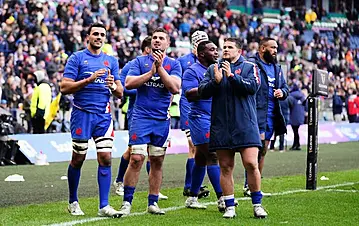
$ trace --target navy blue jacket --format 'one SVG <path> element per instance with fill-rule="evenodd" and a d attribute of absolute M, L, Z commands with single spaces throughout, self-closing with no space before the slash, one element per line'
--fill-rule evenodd
<path fill-rule="evenodd" d="M 335 93 L 333 96 L 333 108 L 332 106 L 333 111 L 333 115 L 340 114 L 342 113 L 343 109 L 343 101 L 340 96 Z"/>
<path fill-rule="evenodd" d="M 260 131 L 265 131 L 267 124 L 268 100 L 269 90 L 268 81 L 268 77 L 258 53 L 253 57 L 249 58 L 248 60 L 257 64 L 260 70 L 260 76 L 261 84 L 259 89 L 256 95 L 257 109 L 258 126 Z M 274 119 L 274 131 L 276 135 L 281 135 L 287 132 L 285 119 L 283 115 L 281 107 L 278 100 L 283 100 L 288 97 L 289 89 L 283 75 L 280 65 L 276 64 L 275 67 L 275 89 L 281 89 L 283 94 L 283 98 L 275 98 Z"/>
<path fill-rule="evenodd" d="M 282 113 L 284 117 L 286 124 L 287 125 L 291 124 L 290 123 L 290 115 L 289 102 L 289 98 L 287 98 L 284 100 L 279 101 L 281 108 Z"/>
<path fill-rule="evenodd" d="M 207 71 L 205 77 L 201 82 L 198 90 L 201 98 L 206 99 L 212 97 L 211 122 L 209 150 L 233 149 L 238 150 L 238 148 L 253 147 L 261 147 L 261 142 L 257 123 L 255 95 L 258 89 L 259 83 L 258 72 L 257 66 L 251 62 L 246 61 L 242 56 L 236 63 L 231 64 L 231 71 L 235 76 L 227 78 L 224 74 L 221 82 L 217 84 L 214 77 L 214 65 L 210 66 Z"/>
<path fill-rule="evenodd" d="M 305 101 L 306 99 L 303 93 L 299 90 L 293 90 L 290 94 L 289 100 L 290 112 L 290 121 L 292 126 L 299 126 L 303 124 L 304 124 L 305 116 L 305 105 L 306 105 Z"/>

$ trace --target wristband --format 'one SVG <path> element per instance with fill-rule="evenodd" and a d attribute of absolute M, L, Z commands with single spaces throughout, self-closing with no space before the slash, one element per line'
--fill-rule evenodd
<path fill-rule="evenodd" d="M 111 91 L 115 91 L 117 88 L 117 84 L 114 82 L 111 87 L 109 87 Z"/>

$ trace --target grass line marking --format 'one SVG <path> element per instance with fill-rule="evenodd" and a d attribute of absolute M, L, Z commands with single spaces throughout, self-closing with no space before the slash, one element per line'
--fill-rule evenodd
<path fill-rule="evenodd" d="M 109 219 L 110 218 L 102 217 L 92 217 L 94 218 L 89 218 L 80 220 L 76 220 L 67 222 L 59 223 L 48 225 L 49 226 L 72 226 L 78 224 L 83 224 L 85 223 L 97 221 Z M 334 188 L 353 185 L 358 184 L 359 182 L 349 182 L 345 183 L 318 187 L 316 188 L 318 189 L 313 191 L 328 189 L 335 191 L 340 191 L 338 190 L 334 190 L 332 189 Z M 272 196 L 281 196 L 285 195 L 312 191 L 312 190 L 298 189 L 299 190 L 294 190 L 286 191 L 282 192 L 272 193 Z M 185 206 L 175 206 L 173 207 L 163 208 L 164 212 L 180 210 L 185 208 Z M 145 212 L 139 212 L 131 213 L 131 214 L 127 216 L 123 216 L 120 218 L 126 217 L 139 216 L 147 214 L 146 210 Z M 250 200 L 250 198 L 248 197 L 244 197 L 240 198 L 236 198 L 236 200 L 241 201 L 246 200 Z M 204 205 L 216 205 L 217 201 L 213 202 L 201 203 Z M 352 191 L 350 190 L 340 190 L 342 191 Z"/>
<path fill-rule="evenodd" d="M 349 190 L 335 189 L 329 189 L 325 191 L 330 192 L 341 192 L 354 193 L 359 192 L 358 190 Z"/>

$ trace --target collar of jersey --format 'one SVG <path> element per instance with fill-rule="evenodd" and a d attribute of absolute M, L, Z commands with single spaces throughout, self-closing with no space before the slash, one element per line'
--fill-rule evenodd
<path fill-rule="evenodd" d="M 154 61 L 155 61 L 155 60 L 152 54 L 150 54 L 148 55 L 149 59 L 150 59 Z M 164 61 L 167 57 L 168 56 L 164 56 Z"/>
<path fill-rule="evenodd" d="M 102 50 L 100 53 L 101 54 L 96 55 L 92 53 L 86 48 L 85 51 L 85 53 L 93 57 L 96 57 L 97 58 L 102 56 L 103 54 Z"/>

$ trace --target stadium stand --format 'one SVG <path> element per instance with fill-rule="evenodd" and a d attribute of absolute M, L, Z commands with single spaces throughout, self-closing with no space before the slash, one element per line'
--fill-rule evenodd
<path fill-rule="evenodd" d="M 171 0 L 145 1 L 66 1 L 41 1 L 34 0 L 24 1 L 6 1 L 0 1 L 0 75 L 1 99 L 5 102 L 4 108 L 12 114 L 13 118 L 31 133 L 31 126 L 28 122 L 29 103 L 35 82 L 27 79 L 28 74 L 38 70 L 46 71 L 52 86 L 52 96 L 55 100 L 59 92 L 58 87 L 66 61 L 71 54 L 85 46 L 86 30 L 90 23 L 97 21 L 103 22 L 108 28 L 108 41 L 104 51 L 117 57 L 121 67 L 140 53 L 140 41 L 159 26 L 164 27 L 171 34 L 171 46 L 167 55 L 174 58 L 189 52 L 190 43 L 181 23 L 190 23 L 190 32 L 200 29 L 207 32 L 211 40 L 220 47 L 225 37 L 238 36 L 243 40 L 243 55 L 247 56 L 256 51 L 256 44 L 262 37 L 269 36 L 275 37 L 279 44 L 278 56 L 281 63 L 287 66 L 288 84 L 298 83 L 308 94 L 310 90 L 311 70 L 316 67 L 330 71 L 330 75 L 332 91 L 330 96 L 322 101 L 321 120 L 332 120 L 331 97 L 340 90 L 344 91 L 341 97 L 346 104 L 349 89 L 358 90 L 359 84 L 358 66 L 359 60 L 359 22 L 349 20 L 345 17 L 336 15 L 331 17 L 322 12 L 306 9 L 296 10 L 292 9 L 264 11 L 263 15 L 247 15 L 245 8 L 228 6 L 226 1 L 202 1 L 190 6 L 184 1 Z M 60 112 L 48 132 L 68 131 L 67 120 L 71 106 L 71 98 L 67 97 L 60 100 Z M 344 106 L 343 121 L 347 118 Z M 113 105 L 117 106 L 120 101 L 115 100 Z"/>

